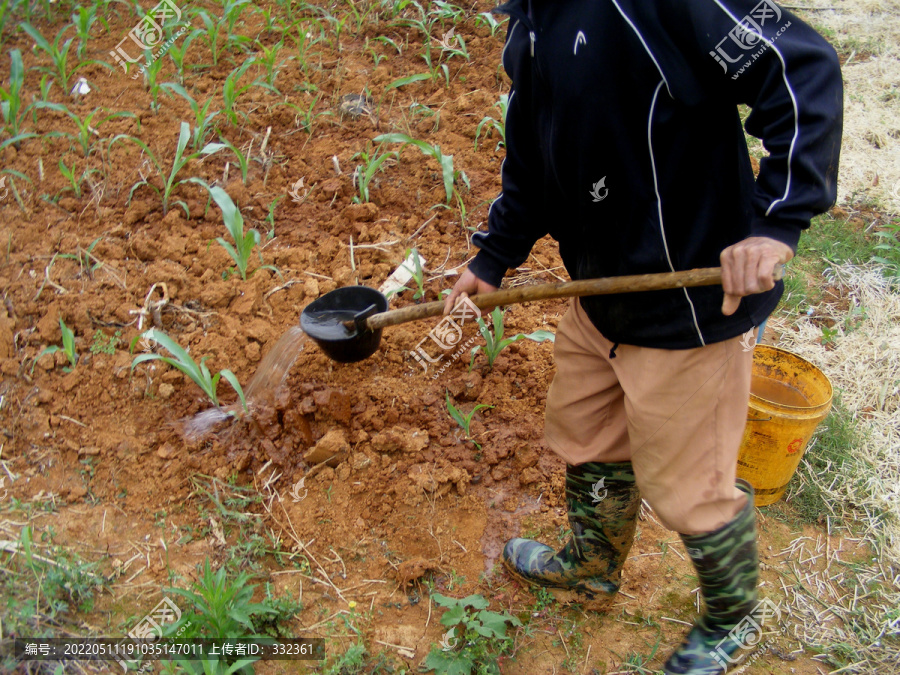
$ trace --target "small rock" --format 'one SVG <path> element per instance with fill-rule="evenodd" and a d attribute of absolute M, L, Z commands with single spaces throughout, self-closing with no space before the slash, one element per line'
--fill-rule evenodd
<path fill-rule="evenodd" d="M 163 382 L 158 387 L 157 391 L 160 398 L 168 400 L 173 394 L 175 390 L 174 386 L 170 384 Z"/>
<path fill-rule="evenodd" d="M 170 444 L 166 443 L 159 447 L 156 453 L 159 458 L 166 460 L 170 459 L 177 454 L 177 449 Z"/>
<path fill-rule="evenodd" d="M 342 429 L 332 429 L 325 434 L 304 456 L 304 461 L 311 465 L 319 464 L 328 460 L 328 466 L 337 466 L 345 454 L 351 449 L 346 437 L 346 432 Z"/>

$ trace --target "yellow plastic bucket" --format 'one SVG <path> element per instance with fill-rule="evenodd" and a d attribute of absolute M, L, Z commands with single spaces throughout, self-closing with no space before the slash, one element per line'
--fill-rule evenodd
<path fill-rule="evenodd" d="M 761 506 L 772 504 L 782 497 L 801 460 L 807 445 L 817 426 L 826 416 L 831 408 L 833 391 L 830 381 L 821 370 L 796 354 L 769 345 L 757 345 L 754 350 L 748 420 L 745 429 L 738 460 L 737 476 L 746 480 L 756 489 L 755 504 Z"/>

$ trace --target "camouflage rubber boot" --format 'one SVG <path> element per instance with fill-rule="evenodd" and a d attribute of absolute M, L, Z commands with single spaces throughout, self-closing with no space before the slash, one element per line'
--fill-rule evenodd
<path fill-rule="evenodd" d="M 734 519 L 718 530 L 708 534 L 681 536 L 697 572 L 706 607 L 705 614 L 697 621 L 685 640 L 666 662 L 664 673 L 674 675 L 710 675 L 722 673 L 731 665 L 739 662 L 744 654 L 734 655 L 742 648 L 741 629 L 728 635 L 743 622 L 749 627 L 748 621 L 757 606 L 758 559 L 756 521 L 752 486 L 740 480 L 737 486 L 748 495 L 747 503 Z"/>
<path fill-rule="evenodd" d="M 602 609 L 618 591 L 622 568 L 632 544 L 641 500 L 631 463 L 588 463 L 576 466 L 567 465 L 566 488 L 571 538 L 559 552 L 536 541 L 518 538 L 507 542 L 503 552 L 503 562 L 511 573 L 525 582 L 553 589 L 558 600 L 579 602 L 595 609 Z"/>

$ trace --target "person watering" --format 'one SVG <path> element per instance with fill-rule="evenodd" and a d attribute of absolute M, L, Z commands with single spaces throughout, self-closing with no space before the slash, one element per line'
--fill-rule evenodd
<path fill-rule="evenodd" d="M 561 590 L 596 606 L 607 604 L 618 590 L 643 496 L 666 527 L 678 532 L 696 569 L 706 610 L 665 664 L 665 673 L 716 673 L 740 647 L 733 640 L 717 646 L 757 606 L 758 554 L 752 487 L 736 480 L 736 463 L 748 406 L 752 353 L 741 340 L 770 314 L 783 294 L 783 283 L 773 281 L 773 268 L 790 260 L 809 219 L 834 204 L 842 121 L 842 80 L 836 54 L 823 38 L 794 15 L 768 0 L 514 0 L 495 10 L 511 17 L 501 61 L 512 81 L 506 123 L 506 158 L 502 168 L 502 192 L 490 209 L 487 230 L 472 237 L 480 250 L 445 301 L 448 313 L 459 297 L 496 290 L 507 270 L 523 264 L 537 240 L 547 234 L 558 241 L 562 259 L 572 279 L 666 272 L 722 265 L 723 286 L 589 297 L 573 300 L 558 327 L 554 353 L 557 371 L 547 394 L 545 443 L 566 461 L 566 493 L 572 537 L 559 552 L 533 540 L 514 539 L 506 544 L 502 560 L 512 574 L 533 584 Z M 768 153 L 754 178 L 738 105 L 750 106 L 745 130 L 761 139 Z"/>

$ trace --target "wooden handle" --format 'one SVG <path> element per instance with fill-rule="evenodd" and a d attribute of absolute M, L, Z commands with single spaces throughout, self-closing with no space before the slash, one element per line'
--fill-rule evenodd
<path fill-rule="evenodd" d="M 480 309 L 501 305 L 516 304 L 535 300 L 661 290 L 715 285 L 722 284 L 721 268 L 702 268 L 676 272 L 613 277 L 525 286 L 470 296 L 470 300 Z M 366 322 L 369 329 L 374 330 L 443 314 L 444 301 L 435 301 L 428 303 L 406 307 L 376 314 L 368 318 Z"/>

